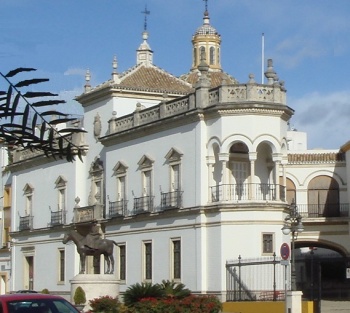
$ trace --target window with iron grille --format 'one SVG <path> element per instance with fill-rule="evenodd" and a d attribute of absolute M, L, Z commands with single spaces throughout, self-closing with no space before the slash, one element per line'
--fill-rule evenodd
<path fill-rule="evenodd" d="M 144 245 L 144 279 L 147 280 L 152 280 L 152 243 L 150 242 L 145 242 Z"/>
<path fill-rule="evenodd" d="M 124 244 L 120 244 L 118 245 L 119 249 L 119 280 L 124 281 L 126 280 L 126 245 Z"/>
<path fill-rule="evenodd" d="M 182 279 L 181 278 L 181 243 L 180 239 L 173 239 L 172 242 L 172 246 L 173 270 L 173 274 L 172 272 L 173 279 L 178 280 Z"/>
<path fill-rule="evenodd" d="M 59 282 L 64 282 L 65 280 L 65 251 L 64 249 L 60 249 L 59 252 Z"/>
<path fill-rule="evenodd" d="M 263 245 L 262 253 L 265 254 L 273 254 L 274 250 L 274 238 L 273 233 L 263 233 L 262 236 L 262 247 Z"/>

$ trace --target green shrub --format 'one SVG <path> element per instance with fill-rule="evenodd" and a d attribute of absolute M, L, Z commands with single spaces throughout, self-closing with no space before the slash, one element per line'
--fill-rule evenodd
<path fill-rule="evenodd" d="M 119 312 L 121 305 L 117 297 L 114 298 L 110 296 L 100 296 L 102 297 L 95 298 L 89 301 L 89 305 L 90 305 L 93 312 L 115 313 Z"/>
<path fill-rule="evenodd" d="M 173 281 L 165 280 L 163 280 L 161 285 L 160 285 L 163 290 L 164 290 L 166 298 L 167 297 L 174 297 L 180 299 L 188 296 L 192 293 L 191 292 L 189 289 L 185 288 L 185 285 L 181 283 L 177 283 Z"/>
<path fill-rule="evenodd" d="M 137 283 L 135 284 L 130 286 L 126 291 L 124 295 L 124 301 L 125 305 L 129 306 L 133 306 L 136 303 L 142 299 L 147 298 L 161 298 L 165 295 L 164 291 L 159 284 L 143 283 Z"/>
<path fill-rule="evenodd" d="M 73 298 L 74 303 L 77 305 L 81 305 L 86 303 L 86 296 L 85 292 L 81 286 L 78 286 L 75 291 Z"/>
<path fill-rule="evenodd" d="M 49 290 L 46 288 L 45 288 L 40 292 L 43 294 L 50 294 Z"/>

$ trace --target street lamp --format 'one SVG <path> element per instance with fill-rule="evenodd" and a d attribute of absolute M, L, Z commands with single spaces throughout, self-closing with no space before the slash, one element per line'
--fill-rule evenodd
<path fill-rule="evenodd" d="M 301 219 L 302 219 L 302 217 L 298 212 L 297 206 L 296 205 L 294 199 L 293 199 L 291 204 L 289 208 L 290 212 L 289 213 L 286 217 L 285 220 L 285 224 L 283 228 L 282 227 L 282 231 L 284 235 L 288 235 L 291 233 L 292 237 L 291 258 L 291 289 L 292 291 L 296 291 L 296 280 L 295 257 L 295 240 L 297 239 L 298 233 L 301 233 L 304 229 Z"/>

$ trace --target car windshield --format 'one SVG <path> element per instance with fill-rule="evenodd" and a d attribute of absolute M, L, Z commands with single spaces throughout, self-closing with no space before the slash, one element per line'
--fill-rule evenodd
<path fill-rule="evenodd" d="M 77 313 L 76 308 L 67 301 L 63 299 L 40 299 L 34 300 L 28 299 L 30 300 L 26 300 L 16 301 L 11 301 L 7 302 L 8 310 L 9 313 Z"/>

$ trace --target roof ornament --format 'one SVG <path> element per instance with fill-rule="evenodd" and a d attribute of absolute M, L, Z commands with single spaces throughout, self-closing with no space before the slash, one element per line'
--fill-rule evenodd
<path fill-rule="evenodd" d="M 117 59 L 117 58 L 118 57 L 114 56 L 112 64 L 113 69 L 112 74 L 112 79 L 113 81 L 118 83 L 120 82 L 119 77 L 117 71 L 118 64 Z"/>
<path fill-rule="evenodd" d="M 274 83 L 274 80 L 276 76 L 277 76 L 275 71 L 273 67 L 273 61 L 272 59 L 268 59 L 267 70 L 265 72 L 265 76 L 268 80 L 268 84 L 271 85 Z"/>
<path fill-rule="evenodd" d="M 85 75 L 85 83 L 86 81 L 84 88 L 85 88 L 85 92 L 87 92 L 91 90 L 90 80 L 91 80 L 90 70 L 88 68 Z"/>
<path fill-rule="evenodd" d="M 204 24 L 210 24 L 209 16 L 208 7 L 208 0 L 202 0 L 205 2 L 205 6 L 204 19 L 203 17 Z"/>
<path fill-rule="evenodd" d="M 209 66 L 206 62 L 206 58 L 204 49 L 201 50 L 200 59 L 200 64 L 198 65 L 198 69 L 200 73 L 199 79 L 197 83 L 196 87 L 203 86 L 210 86 L 210 79 L 208 76 Z"/>
<path fill-rule="evenodd" d="M 147 15 L 150 15 L 150 12 L 151 11 L 147 10 L 147 4 L 145 7 L 145 10 L 141 12 L 141 13 L 145 15 L 144 20 L 144 31 L 147 32 Z"/>
<path fill-rule="evenodd" d="M 203 0 L 205 3 L 205 12 L 208 12 L 208 0 Z"/>
<path fill-rule="evenodd" d="M 147 66 L 152 64 L 153 60 L 153 52 L 150 47 L 147 41 L 148 40 L 147 21 L 147 17 L 150 13 L 150 12 L 147 8 L 147 6 L 145 6 L 145 10 L 141 12 L 145 15 L 144 20 L 144 29 L 142 33 L 142 37 L 143 41 L 138 50 L 137 51 L 137 64 L 141 63 L 146 65 Z"/>

